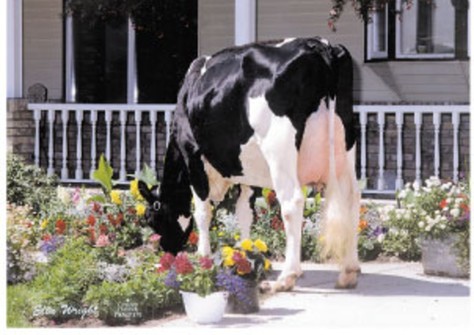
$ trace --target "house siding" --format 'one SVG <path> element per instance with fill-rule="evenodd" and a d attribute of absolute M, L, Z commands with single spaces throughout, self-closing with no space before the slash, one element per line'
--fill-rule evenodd
<path fill-rule="evenodd" d="M 234 45 L 234 16 L 235 12 L 234 7 L 234 1 L 210 0 L 200 0 L 198 3 L 198 55 L 210 55 L 224 48 Z"/>
<path fill-rule="evenodd" d="M 320 36 L 328 39 L 333 44 L 339 43 L 345 45 L 351 53 L 355 61 L 354 80 L 354 99 L 361 103 L 371 102 L 406 103 L 444 103 L 448 102 L 457 103 L 469 103 L 469 61 L 413 61 L 365 62 L 364 24 L 355 16 L 349 3 L 337 24 L 337 32 L 333 32 L 328 28 L 327 21 L 331 7 L 330 1 L 305 0 L 257 0 L 257 32 L 258 40 L 264 40 L 298 36 Z"/>
<path fill-rule="evenodd" d="M 23 58 L 24 70 L 23 87 L 24 97 L 27 93 L 28 87 L 36 83 L 40 83 L 48 87 L 48 100 L 58 100 L 62 99 L 63 74 L 63 21 L 61 16 L 62 8 L 62 0 L 24 0 L 23 8 L 24 50 Z"/>

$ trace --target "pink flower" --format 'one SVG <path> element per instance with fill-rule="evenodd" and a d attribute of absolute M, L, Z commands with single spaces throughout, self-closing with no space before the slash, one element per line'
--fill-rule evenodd
<path fill-rule="evenodd" d="M 169 270 L 173 264 L 175 260 L 175 257 L 170 253 L 165 253 L 161 258 L 159 263 L 158 266 L 158 272 L 164 272 Z"/>
<path fill-rule="evenodd" d="M 152 234 L 149 239 L 150 242 L 154 243 L 160 241 L 161 237 L 159 234 Z"/>
<path fill-rule="evenodd" d="M 205 257 L 200 258 L 199 262 L 201 266 L 201 268 L 207 270 L 207 269 L 211 269 L 213 265 L 213 261 L 209 257 L 203 256 Z"/>
<path fill-rule="evenodd" d="M 96 246 L 99 247 L 105 247 L 111 244 L 110 243 L 108 236 L 104 234 L 100 234 L 96 242 Z"/>
<path fill-rule="evenodd" d="M 176 272 L 179 274 L 188 274 L 193 272 L 194 270 L 193 266 L 189 259 L 187 254 L 183 252 L 181 252 L 176 256 L 175 261 Z"/>

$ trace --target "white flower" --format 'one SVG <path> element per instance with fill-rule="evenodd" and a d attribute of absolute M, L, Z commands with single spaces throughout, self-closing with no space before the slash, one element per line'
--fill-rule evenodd
<path fill-rule="evenodd" d="M 383 234 L 379 234 L 377 237 L 377 241 L 380 243 L 382 243 L 385 237 L 385 235 Z"/>
<path fill-rule="evenodd" d="M 418 224 L 419 228 L 423 228 L 425 224 L 425 222 L 424 221 L 420 221 Z"/>
<path fill-rule="evenodd" d="M 440 229 L 444 230 L 446 227 L 446 225 L 445 224 L 441 224 L 440 227 Z"/>
<path fill-rule="evenodd" d="M 399 192 L 398 196 L 400 199 L 404 199 L 406 197 L 407 193 L 405 190 L 403 190 Z"/>
<path fill-rule="evenodd" d="M 460 212 L 459 208 L 455 208 L 451 210 L 450 213 L 453 217 L 453 218 L 457 218 L 460 214 Z"/>

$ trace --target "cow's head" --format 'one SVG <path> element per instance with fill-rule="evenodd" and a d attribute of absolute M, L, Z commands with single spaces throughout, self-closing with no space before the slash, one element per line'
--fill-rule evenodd
<path fill-rule="evenodd" d="M 145 215 L 149 226 L 158 234 L 161 235 L 160 244 L 164 251 L 176 254 L 184 249 L 193 227 L 193 222 L 190 213 L 184 214 L 179 210 L 179 206 L 177 206 L 171 202 L 161 198 L 160 195 L 149 189 L 145 182 L 139 181 L 138 186 L 140 192 L 143 197 L 148 203 L 148 207 Z"/>

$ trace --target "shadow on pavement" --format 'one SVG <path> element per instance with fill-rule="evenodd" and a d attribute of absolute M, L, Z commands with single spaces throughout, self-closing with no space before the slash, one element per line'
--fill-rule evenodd
<path fill-rule="evenodd" d="M 300 313 L 304 311 L 304 309 L 277 308 L 276 308 L 262 308 L 257 314 L 237 315 L 232 315 L 226 314 L 222 320 L 222 321 L 214 326 L 219 328 L 224 327 L 231 327 L 235 326 L 239 328 L 247 327 L 251 327 L 260 324 L 267 324 L 272 321 L 283 319 L 287 316 L 296 314 Z"/>
<path fill-rule="evenodd" d="M 293 292 L 298 293 L 321 294 L 319 293 L 340 294 L 355 294 L 369 296 L 391 296 L 395 295 L 406 296 L 465 297 L 470 296 L 470 288 L 462 283 L 450 282 L 438 282 L 443 279 L 430 280 L 427 276 L 426 280 L 409 278 L 405 277 L 385 274 L 360 274 L 357 288 L 350 290 L 339 290 L 333 289 L 338 276 L 338 271 L 316 270 L 306 270 L 303 276 L 298 280 L 297 285 Z M 314 289 L 314 293 L 312 290 L 297 290 L 300 288 L 309 288 Z M 324 293 L 318 290 L 324 290 Z"/>

